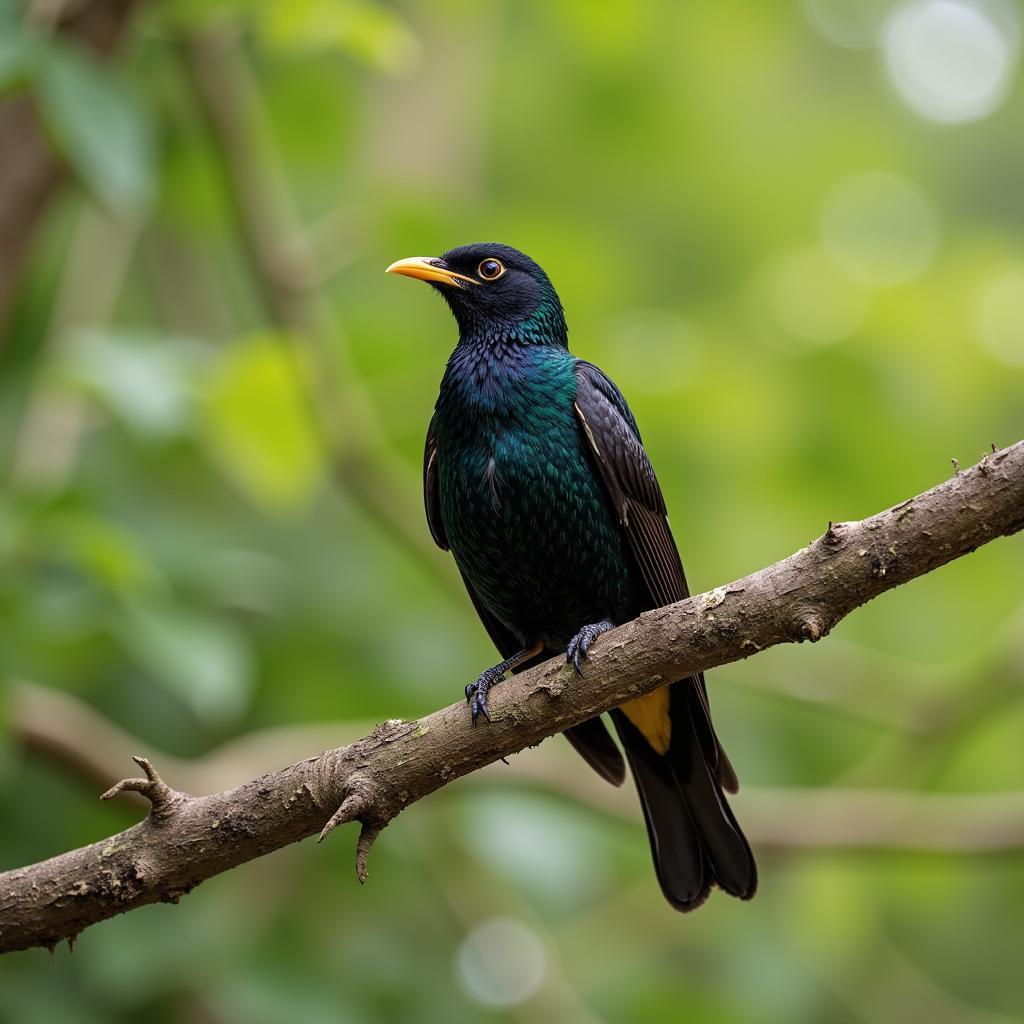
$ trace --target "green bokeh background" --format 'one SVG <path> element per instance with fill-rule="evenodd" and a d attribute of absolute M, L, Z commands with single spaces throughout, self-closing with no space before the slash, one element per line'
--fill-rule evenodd
<path fill-rule="evenodd" d="M 390 717 L 414 718 L 451 701 L 494 655 L 450 564 L 432 555 L 417 491 L 422 440 L 454 328 L 429 290 L 381 273 L 392 260 L 489 237 L 523 247 L 549 270 L 566 306 L 573 350 L 604 367 L 630 398 L 664 489 L 692 586 L 705 590 L 785 556 L 837 521 L 887 508 L 1024 433 L 1024 209 L 1024 91 L 1011 68 L 1004 99 L 988 117 L 953 125 L 924 118 L 893 89 L 879 47 L 844 48 L 822 32 L 822 10 L 861 24 L 897 4 L 637 1 L 631 4 L 217 0 L 143 5 L 113 69 L 27 26 L 19 2 L 0 3 L 0 85 L 8 97 L 28 89 L 73 178 L 37 228 L 0 355 L 0 869 L 30 863 L 128 826 L 139 810 L 96 802 L 97 785 L 24 742 L 17 709 L 23 681 L 66 693 L 135 736 L 135 751 L 198 759 L 258 730 L 320 724 L 320 747 Z M 591 799 L 585 766 L 565 755 L 562 786 L 534 785 L 496 773 L 454 784 L 401 815 L 375 847 L 368 886 L 355 883 L 349 828 L 319 847 L 308 841 L 214 879 L 175 907 L 148 907 L 87 931 L 74 953 L 30 951 L 0 959 L 0 1019 L 24 1024 L 96 1022 L 753 1022 L 1018 1021 L 1024 1008 L 1024 858 L 1019 851 L 954 853 L 804 849 L 786 842 L 760 848 L 761 893 L 748 905 L 717 895 L 696 916 L 677 917 L 659 897 L 641 824 Z M 822 645 L 773 650 L 711 676 L 718 725 L 748 793 L 800 786 L 986 793 L 1024 788 L 1024 544 L 998 542 L 856 612 Z M 986 7 L 1015 58 L 1021 6 Z M 498 918 L 510 943 L 489 967 L 482 926 Z M 261 244 L 274 266 L 253 264 Z"/>

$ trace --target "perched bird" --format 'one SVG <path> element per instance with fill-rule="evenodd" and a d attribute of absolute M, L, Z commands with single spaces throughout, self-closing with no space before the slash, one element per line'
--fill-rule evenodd
<path fill-rule="evenodd" d="M 682 600 L 689 592 L 668 522 L 663 497 L 631 411 L 617 387 L 599 368 L 569 353 L 563 307 L 544 270 L 528 256 L 506 245 L 485 242 L 452 249 L 439 258 L 415 257 L 394 262 L 387 271 L 429 282 L 446 299 L 459 327 L 459 341 L 447 364 L 424 448 L 424 495 L 429 528 L 437 545 L 452 552 L 476 611 L 503 659 L 466 688 L 473 722 L 488 717 L 488 691 L 506 675 L 562 651 L 577 670 L 596 637 L 646 610 Z M 689 911 L 703 904 L 713 884 L 741 899 L 753 897 L 757 882 L 755 859 L 724 795 L 738 791 L 738 781 L 712 727 L 703 676 L 684 678 L 610 712 L 639 790 L 657 875 L 665 897 L 678 910 Z M 619 786 L 626 775 L 622 756 L 599 716 L 564 733 L 576 749 L 601 776 Z"/>

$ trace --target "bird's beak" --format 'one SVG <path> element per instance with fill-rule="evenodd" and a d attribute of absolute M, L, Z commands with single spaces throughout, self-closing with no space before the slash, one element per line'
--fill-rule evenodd
<path fill-rule="evenodd" d="M 394 262 L 386 269 L 386 273 L 394 273 L 430 282 L 442 283 L 452 287 L 464 287 L 464 283 L 476 285 L 481 283 L 472 278 L 453 271 L 447 267 L 443 260 L 435 257 L 411 257 Z"/>

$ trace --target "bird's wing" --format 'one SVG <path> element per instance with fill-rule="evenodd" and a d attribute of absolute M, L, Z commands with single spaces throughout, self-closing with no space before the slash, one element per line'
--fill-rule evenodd
<path fill-rule="evenodd" d="M 757 878 L 754 858 L 721 790 L 735 792 L 739 783 L 712 727 L 703 676 L 696 674 L 612 711 L 612 717 L 627 755 L 641 799 L 659 881 L 668 900 L 681 911 L 692 910 L 704 901 L 712 883 L 745 900 L 756 892 Z M 689 593 L 668 523 L 663 496 L 628 405 L 613 383 L 595 366 L 578 360 L 576 408 L 584 441 L 626 538 L 653 607 L 684 599 Z"/>
<path fill-rule="evenodd" d="M 682 565 L 668 522 L 663 494 L 643 445 L 635 419 L 624 398 L 615 385 L 599 368 L 583 360 L 576 360 L 577 391 L 575 406 L 588 449 L 625 535 L 651 600 L 651 607 L 659 607 L 685 599 L 689 593 Z M 704 680 L 701 673 L 694 680 L 703 710 L 694 723 L 706 757 L 726 791 L 734 791 L 738 784 L 731 766 L 716 737 L 711 723 Z M 662 698 L 660 714 L 668 714 L 668 702 Z M 655 701 L 645 711 L 655 713 Z"/>
<path fill-rule="evenodd" d="M 579 359 L 576 364 L 577 389 L 576 409 L 588 446 L 655 607 L 678 602 L 689 594 L 682 566 L 667 520 L 664 498 L 639 434 L 635 420 L 624 398 L 610 379 L 595 366 Z"/>
<path fill-rule="evenodd" d="M 621 785 L 625 777 L 625 764 L 622 756 L 599 716 L 567 730 L 565 734 L 576 750 L 605 779 L 615 785 Z M 445 551 L 449 546 L 441 512 L 437 473 L 437 448 L 432 419 L 427 432 L 424 454 L 423 473 L 424 502 L 429 529 L 436 544 Z M 489 636 L 503 658 L 509 658 L 518 652 L 522 646 L 516 637 L 485 607 L 465 574 L 461 574 L 471 601 Z M 514 671 L 522 671 L 544 660 L 548 656 L 544 652 Z"/>
<path fill-rule="evenodd" d="M 449 550 L 449 545 L 441 514 L 440 501 L 437 474 L 437 445 L 434 430 L 434 420 L 432 416 L 426 435 L 423 465 L 423 486 L 425 510 L 429 529 L 435 543 L 443 550 Z"/>

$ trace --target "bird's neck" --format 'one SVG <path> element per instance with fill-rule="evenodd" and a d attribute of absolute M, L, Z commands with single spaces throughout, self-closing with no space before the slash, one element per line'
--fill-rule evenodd
<path fill-rule="evenodd" d="M 511 421 L 528 420 L 536 403 L 554 399 L 560 391 L 574 389 L 574 359 L 563 345 L 523 342 L 517 339 L 468 339 L 463 336 L 448 362 L 441 386 L 437 409 L 443 420 L 488 420 Z"/>
<path fill-rule="evenodd" d="M 474 310 L 461 307 L 455 309 L 460 335 L 459 346 L 471 347 L 519 348 L 536 346 L 568 348 L 568 331 L 562 308 L 557 296 L 550 296 L 543 299 L 533 313 L 525 319 L 507 319 L 492 312 L 485 315 Z"/>

